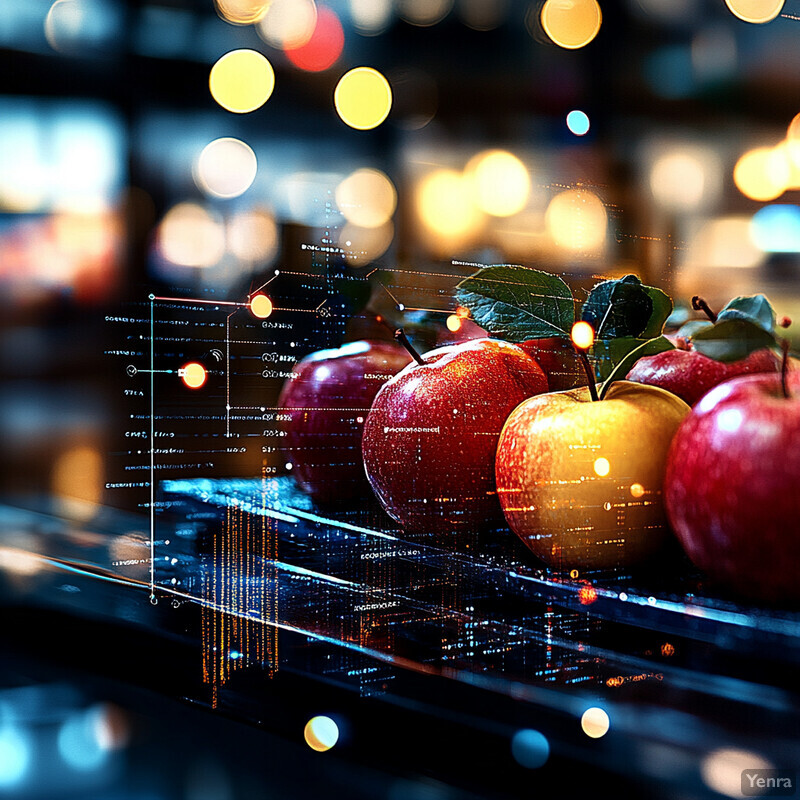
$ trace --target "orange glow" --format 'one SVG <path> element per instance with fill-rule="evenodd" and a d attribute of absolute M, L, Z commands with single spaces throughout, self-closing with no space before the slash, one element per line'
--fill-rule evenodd
<path fill-rule="evenodd" d="M 582 350 L 587 350 L 592 347 L 594 340 L 594 331 L 591 325 L 584 321 L 578 321 L 573 326 L 571 332 L 571 338 L 574 345 Z"/>
<path fill-rule="evenodd" d="M 68 516 L 87 520 L 95 511 L 102 498 L 103 484 L 105 470 L 101 450 L 92 443 L 80 443 L 68 448 L 58 455 L 53 466 L 51 477 L 51 489 L 62 512 Z"/>
<path fill-rule="evenodd" d="M 762 147 L 751 150 L 742 155 L 735 165 L 733 174 L 734 182 L 741 193 L 751 199 L 759 201 L 767 201 L 779 197 L 786 189 L 790 180 L 790 171 L 785 152 L 779 148 Z"/>
<path fill-rule="evenodd" d="M 662 656 L 667 657 L 673 656 L 675 652 L 675 648 L 670 642 L 665 642 L 661 647 L 661 652 Z"/>
<path fill-rule="evenodd" d="M 264 319 L 270 316 L 273 311 L 273 304 L 269 297 L 263 294 L 255 294 L 250 301 L 250 311 L 256 318 Z"/>
<path fill-rule="evenodd" d="M 601 457 L 596 459 L 593 466 L 595 472 L 598 476 L 603 477 L 607 476 L 610 472 L 610 462 L 605 458 Z"/>
<path fill-rule="evenodd" d="M 197 362 L 189 362 L 179 369 L 178 373 L 185 385 L 191 389 L 199 389 L 205 384 L 207 377 L 207 373 L 203 365 Z"/>
<path fill-rule="evenodd" d="M 630 493 L 632 497 L 636 498 L 640 498 L 644 495 L 645 491 L 644 487 L 638 483 L 633 483 L 630 487 Z"/>
<path fill-rule="evenodd" d="M 268 0 L 214 0 L 214 4 L 219 16 L 226 21 L 236 25 L 247 25 L 256 23 L 263 17 L 266 12 L 269 5 Z"/>
<path fill-rule="evenodd" d="M 470 313 L 468 309 L 460 305 L 456 310 L 456 314 L 459 318 L 463 319 L 468 318 Z"/>
<path fill-rule="evenodd" d="M 591 738 L 600 738 L 606 734 L 610 727 L 610 720 L 608 714 L 602 708 L 594 707 L 586 710 L 581 718 L 581 726 L 584 733 Z"/>
<path fill-rule="evenodd" d="M 456 314 L 452 314 L 447 317 L 446 324 L 447 328 L 452 332 L 456 332 L 460 330 L 462 326 L 462 322 L 460 316 Z"/>
<path fill-rule="evenodd" d="M 589 605 L 593 603 L 597 600 L 597 591 L 592 585 L 586 584 L 580 588 L 578 596 L 579 598 L 579 602 L 584 605 Z"/>
<path fill-rule="evenodd" d="M 596 36 L 600 29 L 602 21 L 601 9 L 596 0 L 546 0 L 541 12 L 541 20 L 544 31 L 555 44 L 566 49 L 578 49 L 590 43 Z"/>
<path fill-rule="evenodd" d="M 314 72 L 324 71 L 334 65 L 342 53 L 344 45 L 344 32 L 340 21 L 336 13 L 328 7 L 322 7 L 318 9 L 316 25 L 310 39 L 302 46 L 285 51 L 288 58 L 295 66 L 305 71 Z"/>

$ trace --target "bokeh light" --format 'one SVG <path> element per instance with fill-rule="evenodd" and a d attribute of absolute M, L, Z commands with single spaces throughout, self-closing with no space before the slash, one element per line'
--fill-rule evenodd
<path fill-rule="evenodd" d="M 600 738 L 606 734 L 610 727 L 610 720 L 606 711 L 598 707 L 593 707 L 586 710 L 581 717 L 581 727 L 584 733 L 591 738 Z"/>
<path fill-rule="evenodd" d="M 205 384 L 207 377 L 207 373 L 203 365 L 197 362 L 188 362 L 178 370 L 178 375 L 186 386 L 191 389 L 196 389 L 200 388 Z"/>
<path fill-rule="evenodd" d="M 610 472 L 610 463 L 608 459 L 604 457 L 600 457 L 595 460 L 593 466 L 594 471 L 598 476 L 603 477 L 608 476 Z"/>
<path fill-rule="evenodd" d="M 341 55 L 344 45 L 344 32 L 338 16 L 332 9 L 326 6 L 318 9 L 316 23 L 313 33 L 306 43 L 296 48 L 286 49 L 286 54 L 291 63 L 300 69 L 311 72 L 323 71 L 333 66 Z"/>
<path fill-rule="evenodd" d="M 531 769 L 536 769 L 544 765 L 549 758 L 550 748 L 547 738 L 537 730 L 531 729 L 522 729 L 515 733 L 511 741 L 511 749 L 513 757 L 521 766 Z"/>
<path fill-rule="evenodd" d="M 656 202 L 665 210 L 680 213 L 692 211 L 715 200 L 719 190 L 719 166 L 716 160 L 704 153 L 683 147 L 663 151 L 655 160 L 650 169 L 650 189 Z"/>
<path fill-rule="evenodd" d="M 309 720 L 304 729 L 304 737 L 307 744 L 310 748 L 318 752 L 324 752 L 334 747 L 338 740 L 339 736 L 339 730 L 334 720 L 326 716 L 316 716 Z"/>
<path fill-rule="evenodd" d="M 461 173 L 446 169 L 439 169 L 431 172 L 423 179 L 418 187 L 416 198 L 418 213 L 423 224 L 430 232 L 446 238 L 460 238 L 472 234 L 481 222 L 481 215 L 472 199 L 471 186 Z"/>
<path fill-rule="evenodd" d="M 800 167 L 800 114 L 797 114 L 792 120 L 787 130 L 786 144 L 789 156 L 795 166 Z"/>
<path fill-rule="evenodd" d="M 572 326 L 571 333 L 571 340 L 575 346 L 582 350 L 587 350 L 593 346 L 595 337 L 594 330 L 588 322 L 582 321 L 578 321 Z"/>
<path fill-rule="evenodd" d="M 642 497 L 645 493 L 645 489 L 643 485 L 639 483 L 633 483 L 630 487 L 630 492 L 631 496 L 638 499 Z"/>
<path fill-rule="evenodd" d="M 366 265 L 383 255 L 388 249 L 394 239 L 394 226 L 390 220 L 379 227 L 362 227 L 349 222 L 341 229 L 338 240 L 339 245 L 343 250 L 348 263 L 352 266 L 358 267 Z"/>
<path fill-rule="evenodd" d="M 51 473 L 51 490 L 62 513 L 71 518 L 88 519 L 95 511 L 102 499 L 105 470 L 103 457 L 96 443 L 78 442 L 59 453 L 54 462 Z"/>
<path fill-rule="evenodd" d="M 386 30 L 391 22 L 393 14 L 393 5 L 392 0 L 349 0 L 351 21 L 360 34 L 368 36 L 375 36 Z"/>
<path fill-rule="evenodd" d="M 734 183 L 742 194 L 751 199 L 759 201 L 765 201 L 775 199 L 784 192 L 790 179 L 790 170 L 784 150 L 775 148 L 762 147 L 747 151 L 740 157 L 735 166 L 733 173 Z"/>
<path fill-rule="evenodd" d="M 450 12 L 453 6 L 453 0 L 399 0 L 396 4 L 400 17 L 410 24 L 423 27 L 432 26 L 443 20 Z"/>
<path fill-rule="evenodd" d="M 253 184 L 257 171 L 257 160 L 254 152 L 246 143 L 234 138 L 227 137 L 212 141 L 202 151 L 195 166 L 194 177 L 196 185 L 206 194 L 220 198 L 231 198 L 240 196 Z"/>
<path fill-rule="evenodd" d="M 488 31 L 497 28 L 508 17 L 510 0 L 461 0 L 458 7 L 458 12 L 461 19 L 466 26 L 478 31 Z"/>
<path fill-rule="evenodd" d="M 531 183 L 529 174 L 524 164 L 512 153 L 502 150 L 492 150 L 480 153 L 471 159 L 465 169 L 465 176 L 471 185 L 476 204 L 483 211 L 491 215 L 501 217 L 510 216 L 524 209 L 530 194 Z"/>
<path fill-rule="evenodd" d="M 591 252 L 601 250 L 605 242 L 607 226 L 607 213 L 600 199 L 593 193 L 587 190 L 576 189 L 561 192 L 550 201 L 545 216 L 545 224 L 554 242 L 559 246 L 573 252 Z"/>
<path fill-rule="evenodd" d="M 764 253 L 753 243 L 751 235 L 751 217 L 747 214 L 709 219 L 704 222 L 696 233 L 690 238 L 685 257 L 681 266 L 680 280 L 685 281 L 684 291 L 689 294 L 693 291 L 691 287 L 697 281 L 695 269 L 716 268 L 727 269 L 743 268 L 747 269 L 757 267 L 764 259 Z"/>
<path fill-rule="evenodd" d="M 254 294 L 250 299 L 249 306 L 252 315 L 260 319 L 266 319 L 272 314 L 274 307 L 270 298 L 266 295 L 262 293 Z"/>
<path fill-rule="evenodd" d="M 58 52 L 70 53 L 79 42 L 83 26 L 85 25 L 88 9 L 82 0 L 56 0 L 50 8 L 45 18 L 44 27 L 45 38 L 50 46 Z"/>
<path fill-rule="evenodd" d="M 270 97 L 275 87 L 275 75 L 271 64 L 262 54 L 250 49 L 240 49 L 226 53 L 212 67 L 209 79 L 209 87 L 213 98 L 223 108 L 234 113 L 248 113 L 260 108 Z"/>
<path fill-rule="evenodd" d="M 279 232 L 274 216 L 266 210 L 260 209 L 252 209 L 234 214 L 228 221 L 226 230 L 227 244 L 230 251 L 241 261 L 266 265 L 272 262 L 277 253 L 279 242 Z"/>
<path fill-rule="evenodd" d="M 787 204 L 774 204 L 762 207 L 753 215 L 750 226 L 751 237 L 755 245 L 763 251 L 773 253 L 793 253 L 800 252 L 800 206 Z"/>
<path fill-rule="evenodd" d="M 760 754 L 748 750 L 729 748 L 721 748 L 708 753 L 702 760 L 700 766 L 701 777 L 708 787 L 719 794 L 734 798 L 741 798 L 745 796 L 742 792 L 743 771 L 766 770 L 772 769 L 776 767 Z"/>
<path fill-rule="evenodd" d="M 602 15 L 600 7 L 596 0 L 546 0 L 541 12 L 541 21 L 544 31 L 553 42 L 561 47 L 568 49 L 577 49 L 583 47 L 591 42 L 599 32 L 602 21 Z"/>
<path fill-rule="evenodd" d="M 157 247 L 160 253 L 167 261 L 180 266 L 204 268 L 217 264 L 223 256 L 225 248 L 225 234 L 223 224 L 206 209 L 195 203 L 186 202 L 178 204 L 169 210 L 160 223 L 157 233 Z"/>
<path fill-rule="evenodd" d="M 588 133 L 590 126 L 590 121 L 588 115 L 580 110 L 576 109 L 568 112 L 566 119 L 566 123 L 569 130 L 576 136 L 582 136 Z"/>
<path fill-rule="evenodd" d="M 0 729 L 0 788 L 4 789 L 16 786 L 24 779 L 32 759 L 31 745 L 28 737 L 9 723 L 4 723 Z"/>
<path fill-rule="evenodd" d="M 81 772 L 92 772 L 101 768 L 109 757 L 109 749 L 103 745 L 99 737 L 100 729 L 98 724 L 97 713 L 93 708 L 86 711 L 76 713 L 67 718 L 60 727 L 57 738 L 57 745 L 60 756 L 72 769 Z"/>
<path fill-rule="evenodd" d="M 214 0 L 215 7 L 219 16 L 226 21 L 238 25 L 248 25 L 257 23 L 265 14 L 271 0 Z"/>
<path fill-rule="evenodd" d="M 273 0 L 269 3 L 265 14 L 257 26 L 257 32 L 268 44 L 279 49 L 291 49 L 303 46 L 312 38 L 317 22 L 317 8 L 314 0 Z"/>
<path fill-rule="evenodd" d="M 745 22 L 760 24 L 768 22 L 776 18 L 780 13 L 783 8 L 785 0 L 725 0 L 727 6 L 734 15 Z"/>
<path fill-rule="evenodd" d="M 361 227 L 370 228 L 380 227 L 390 220 L 397 206 L 397 193 L 392 182 L 382 171 L 364 168 L 354 172 L 338 184 L 335 193 L 336 202 L 339 209 L 348 221 Z"/>
<path fill-rule="evenodd" d="M 388 80 L 379 72 L 373 68 L 361 66 L 348 71 L 338 82 L 334 92 L 334 105 L 339 116 L 350 127 L 360 130 L 370 130 L 381 124 L 389 114 L 392 104 L 392 91 Z"/>
<path fill-rule="evenodd" d="M 446 323 L 446 327 L 452 332 L 457 332 L 461 329 L 462 325 L 462 318 L 457 314 L 452 314 L 447 316 Z"/>

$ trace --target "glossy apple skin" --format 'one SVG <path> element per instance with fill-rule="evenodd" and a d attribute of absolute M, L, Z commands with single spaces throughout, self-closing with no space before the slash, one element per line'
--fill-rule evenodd
<path fill-rule="evenodd" d="M 311 354 L 297 363 L 291 372 L 295 377 L 285 382 L 278 401 L 278 424 L 283 433 L 281 448 L 288 462 L 292 464 L 292 473 L 299 486 L 316 500 L 325 503 L 346 500 L 369 494 L 361 459 L 361 440 L 364 422 L 374 398 L 385 382 L 409 363 L 410 357 L 404 349 L 394 343 L 369 341 L 350 342 L 337 349 L 324 350 Z"/>
<path fill-rule="evenodd" d="M 509 416 L 499 439 L 496 463 L 497 491 L 508 525 L 538 557 L 557 570 L 606 569 L 632 565 L 655 553 L 669 536 L 661 494 L 669 444 L 690 407 L 674 395 L 659 388 L 621 381 L 613 383 L 603 401 L 592 401 L 587 387 L 535 397 L 524 402 Z M 607 459 L 609 470 L 605 477 L 598 472 L 597 459 Z"/>
<path fill-rule="evenodd" d="M 547 376 L 549 391 L 554 392 L 588 385 L 587 376 L 570 341 L 562 337 L 553 337 L 522 342 L 519 346 L 538 362 Z"/>
<path fill-rule="evenodd" d="M 800 580 L 800 372 L 789 372 L 790 400 L 783 397 L 780 376 L 769 374 L 738 377 L 716 387 L 697 404 L 681 426 L 669 451 L 665 488 L 666 505 L 671 525 L 693 563 L 708 575 L 745 596 L 768 601 L 789 600 L 797 603 Z"/>
<path fill-rule="evenodd" d="M 746 374 L 777 372 L 780 367 L 779 358 L 768 349 L 755 351 L 744 359 L 735 362 L 725 363 L 711 359 L 694 350 L 675 349 L 639 359 L 627 375 L 627 380 L 660 387 L 669 391 L 678 396 L 691 406 L 697 403 L 710 389 L 731 378 Z"/>
<path fill-rule="evenodd" d="M 436 533 L 457 530 L 476 530 L 503 520 L 495 491 L 494 460 L 499 433 L 509 413 L 526 398 L 547 390 L 546 377 L 537 363 L 515 345 L 492 339 L 479 339 L 433 350 L 423 356 L 426 365 L 411 364 L 384 385 L 375 399 L 365 425 L 363 441 L 364 464 L 371 486 L 387 513 L 409 530 Z"/>

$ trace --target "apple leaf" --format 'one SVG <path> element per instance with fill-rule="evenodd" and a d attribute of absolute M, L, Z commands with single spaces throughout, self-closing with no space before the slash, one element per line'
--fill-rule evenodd
<path fill-rule="evenodd" d="M 636 275 L 630 274 L 619 279 L 603 281 L 595 285 L 583 306 L 581 318 L 591 324 L 598 339 L 633 338 L 652 338 L 661 334 L 664 323 L 672 310 L 672 301 L 664 292 L 654 287 L 645 286 Z"/>
<path fill-rule="evenodd" d="M 742 296 L 732 299 L 720 312 L 717 317 L 717 322 L 722 322 L 726 320 L 747 320 L 759 325 L 768 332 L 774 333 L 776 320 L 776 314 L 768 299 L 762 293 L 752 296 Z"/>
<path fill-rule="evenodd" d="M 748 316 L 719 319 L 715 324 L 700 331 L 692 337 L 694 349 L 706 356 L 722 362 L 731 362 L 740 360 L 757 350 L 776 346 L 776 339 L 774 334 Z"/>
<path fill-rule="evenodd" d="M 662 335 L 644 342 L 627 353 L 615 366 L 610 374 L 603 383 L 598 397 L 602 400 L 605 396 L 612 383 L 626 376 L 636 361 L 643 357 L 657 354 L 674 348 L 671 342 Z"/>
<path fill-rule="evenodd" d="M 643 344 L 646 340 L 634 337 L 621 337 L 613 339 L 596 339 L 590 359 L 599 383 L 605 380 L 617 364 L 631 352 Z"/>
<path fill-rule="evenodd" d="M 574 302 L 571 290 L 560 277 L 530 268 L 513 265 L 495 265 L 483 268 L 473 275 L 461 281 L 456 288 L 456 301 L 469 309 L 475 322 L 491 334 L 515 343 L 556 336 L 569 336 L 575 319 Z"/>
<path fill-rule="evenodd" d="M 640 338 L 656 338 L 661 335 L 667 319 L 671 314 L 673 310 L 673 301 L 666 293 L 655 287 L 647 286 L 643 285 L 643 288 L 647 293 L 653 303 L 653 311 L 644 330 L 639 334 Z"/>

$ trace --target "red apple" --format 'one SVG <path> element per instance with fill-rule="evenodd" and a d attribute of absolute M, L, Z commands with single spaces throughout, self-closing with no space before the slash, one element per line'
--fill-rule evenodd
<path fill-rule="evenodd" d="M 703 397 L 680 427 L 670 450 L 665 483 L 666 506 L 671 524 L 690 558 L 701 570 L 744 595 L 769 601 L 783 599 L 797 600 L 800 573 L 800 372 L 789 372 L 787 383 L 790 398 L 784 397 L 780 374 L 740 376 L 720 385 Z"/>
<path fill-rule="evenodd" d="M 690 408 L 676 396 L 656 387 L 620 381 L 612 383 L 604 399 L 593 401 L 588 387 L 526 399 L 508 418 L 498 444 L 496 470 L 498 495 L 509 526 L 540 559 L 560 570 L 607 568 L 632 565 L 655 553 L 668 537 L 662 490 L 667 453 L 671 440 Z"/>
<path fill-rule="evenodd" d="M 317 501 L 328 502 L 350 499 L 369 492 L 361 459 L 361 440 L 364 421 L 374 398 L 384 383 L 410 362 L 409 353 L 393 342 L 356 341 L 346 344 L 339 348 L 319 351 L 304 358 L 292 370 L 293 378 L 287 379 L 278 401 L 278 424 L 283 433 L 282 450 L 290 464 L 297 483 Z"/>
<path fill-rule="evenodd" d="M 768 349 L 757 350 L 744 359 L 729 363 L 724 363 L 710 358 L 694 350 L 675 349 L 639 359 L 627 375 L 627 380 L 663 388 L 682 398 L 688 405 L 694 405 L 713 387 L 733 377 L 744 374 L 777 372 L 780 368 L 779 359 Z"/>
<path fill-rule="evenodd" d="M 413 363 L 384 385 L 375 399 L 365 425 L 363 441 L 364 464 L 371 485 L 385 510 L 406 528 L 430 532 L 480 528 L 502 519 L 495 488 L 494 463 L 498 437 L 508 415 L 524 399 L 547 390 L 546 378 L 538 363 L 516 345 L 493 339 L 478 339 L 434 350 L 423 356 L 424 364 Z"/>
<path fill-rule="evenodd" d="M 539 363 L 547 377 L 550 392 L 565 390 L 587 385 L 586 373 L 581 366 L 572 344 L 568 339 L 561 337 L 548 338 L 531 340 L 521 343 L 520 347 Z"/>

